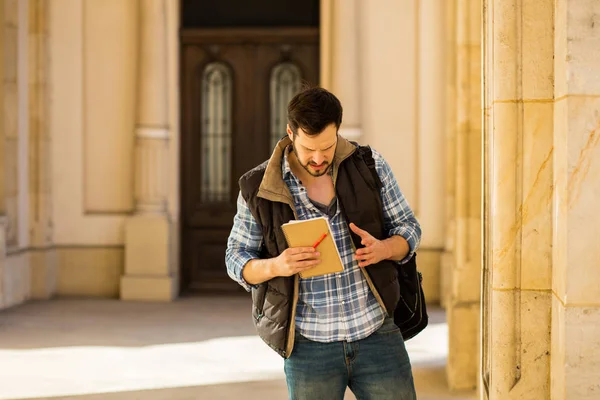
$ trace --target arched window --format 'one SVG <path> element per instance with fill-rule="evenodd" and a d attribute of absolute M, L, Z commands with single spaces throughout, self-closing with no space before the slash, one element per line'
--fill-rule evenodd
<path fill-rule="evenodd" d="M 230 69 L 224 63 L 211 63 L 204 68 L 202 79 L 202 105 L 201 116 L 202 126 L 201 131 L 202 155 L 201 198 L 202 202 L 225 202 L 230 200 L 232 141 L 232 75 Z"/>
<path fill-rule="evenodd" d="M 294 95 L 299 91 L 301 83 L 301 73 L 299 68 L 294 64 L 290 62 L 284 62 L 275 66 L 271 72 L 270 87 L 271 130 L 271 148 L 273 148 L 280 139 L 286 134 L 287 116 L 287 105 Z"/>

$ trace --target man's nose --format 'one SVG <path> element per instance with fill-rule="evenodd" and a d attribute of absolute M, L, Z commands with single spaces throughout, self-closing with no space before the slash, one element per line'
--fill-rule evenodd
<path fill-rule="evenodd" d="M 325 159 L 324 155 L 323 154 L 319 152 L 315 152 L 313 159 L 313 162 L 318 165 L 321 165 Z"/>

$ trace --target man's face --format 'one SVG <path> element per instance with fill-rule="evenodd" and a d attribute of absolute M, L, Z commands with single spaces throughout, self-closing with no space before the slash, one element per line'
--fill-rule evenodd
<path fill-rule="evenodd" d="M 321 133 L 315 136 L 307 136 L 302 129 L 298 127 L 298 134 L 294 136 L 288 124 L 288 134 L 293 142 L 293 149 L 297 159 L 304 169 L 311 175 L 315 177 L 321 176 L 327 173 L 332 165 L 337 142 L 337 130 L 335 124 L 331 123 Z"/>

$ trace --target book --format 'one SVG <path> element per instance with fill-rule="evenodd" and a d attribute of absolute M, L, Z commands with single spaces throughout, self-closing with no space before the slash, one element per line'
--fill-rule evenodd
<path fill-rule="evenodd" d="M 324 216 L 303 220 L 293 220 L 282 225 L 282 229 L 286 238 L 289 247 L 312 247 L 318 243 L 316 249 L 320 254 L 320 263 L 314 267 L 299 273 L 301 278 L 307 278 L 339 272 L 342 272 L 344 269 L 341 257 L 333 236 L 329 222 Z"/>

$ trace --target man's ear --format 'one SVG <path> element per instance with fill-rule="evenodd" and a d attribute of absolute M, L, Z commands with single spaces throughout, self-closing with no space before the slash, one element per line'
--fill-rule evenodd
<path fill-rule="evenodd" d="M 289 139 L 293 141 L 293 133 L 288 123 L 287 125 L 286 132 L 287 132 Z"/>

